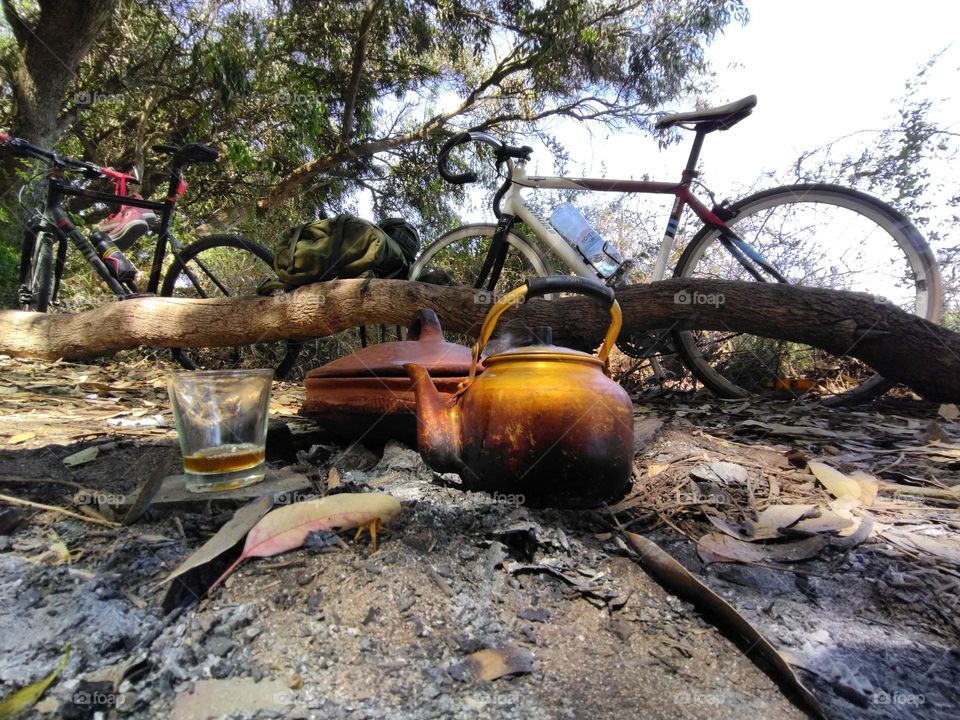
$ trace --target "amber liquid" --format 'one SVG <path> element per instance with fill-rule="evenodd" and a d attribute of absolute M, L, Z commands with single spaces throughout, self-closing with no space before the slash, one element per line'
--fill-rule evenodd
<path fill-rule="evenodd" d="M 183 458 L 184 467 L 187 472 L 200 474 L 219 473 L 226 473 L 251 468 L 263 462 L 265 458 L 265 449 L 249 443 L 242 444 L 231 444 L 204 449 Z"/>

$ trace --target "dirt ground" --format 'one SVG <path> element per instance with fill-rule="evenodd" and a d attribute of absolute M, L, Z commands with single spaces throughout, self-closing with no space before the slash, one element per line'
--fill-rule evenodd
<path fill-rule="evenodd" d="M 829 410 L 796 403 L 724 403 L 707 397 L 665 396 L 636 403 L 637 449 L 634 492 L 612 510 L 564 511 L 524 507 L 511 497 L 464 492 L 425 467 L 415 451 L 396 442 L 372 447 L 337 442 L 298 414 L 303 388 L 275 383 L 267 457 L 277 476 L 304 478 L 308 485 L 277 499 L 278 504 L 316 495 L 336 467 L 341 491 L 373 490 L 395 496 L 404 507 L 373 551 L 368 538 L 312 536 L 306 547 L 271 558 L 249 560 L 208 598 L 202 592 L 240 549 L 168 586 L 160 582 L 249 500 L 161 497 L 134 523 L 115 528 L 129 495 L 179 457 L 163 378 L 174 367 L 154 359 L 92 365 L 0 359 L 0 608 L 0 700 L 52 673 L 70 646 L 67 664 L 28 716 L 77 718 L 102 717 L 477 718 L 807 718 L 784 684 L 733 631 L 647 574 L 614 522 L 653 540 L 737 609 L 792 665 L 830 718 L 954 718 L 960 715 L 960 515 L 960 422 L 938 406 L 903 397 L 856 410 Z M 878 491 L 856 503 L 830 494 L 805 463 L 819 458 L 851 477 L 867 472 Z M 745 541 L 738 533 L 762 526 L 762 510 L 803 504 L 813 507 L 790 533 L 775 529 L 769 542 Z M 477 679 L 470 659 L 492 648 L 512 671 L 495 680 Z M 64 459 L 94 447 L 96 456 L 71 467 Z M 81 516 L 26 506 L 21 501 L 46 504 Z"/>

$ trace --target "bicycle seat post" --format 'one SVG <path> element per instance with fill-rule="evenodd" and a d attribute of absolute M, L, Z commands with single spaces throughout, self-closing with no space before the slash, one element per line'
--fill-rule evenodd
<path fill-rule="evenodd" d="M 696 168 L 700 153 L 701 153 L 706 131 L 698 127 L 696 130 L 694 140 L 688 158 L 687 162 L 682 174 L 681 183 L 685 186 L 689 186 L 698 174 Z"/>

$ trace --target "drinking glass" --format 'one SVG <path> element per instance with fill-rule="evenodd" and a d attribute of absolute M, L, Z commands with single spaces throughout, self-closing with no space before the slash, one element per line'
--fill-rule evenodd
<path fill-rule="evenodd" d="M 261 481 L 265 474 L 265 451 L 269 403 L 273 374 L 270 369 L 179 372 L 169 377 L 168 388 L 183 458 L 187 489 L 196 492 L 214 492 L 242 487 Z"/>

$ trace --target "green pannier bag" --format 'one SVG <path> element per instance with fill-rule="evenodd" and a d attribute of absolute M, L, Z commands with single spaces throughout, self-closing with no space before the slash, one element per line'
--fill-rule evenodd
<path fill-rule="evenodd" d="M 319 220 L 294 227 L 287 233 L 283 244 L 275 254 L 274 269 L 281 283 L 263 282 L 258 290 L 263 295 L 277 289 L 290 289 L 310 283 L 341 278 L 373 277 L 386 278 L 405 276 L 410 259 L 409 251 L 378 226 L 361 218 L 348 214 L 340 214 L 333 218 Z"/>

